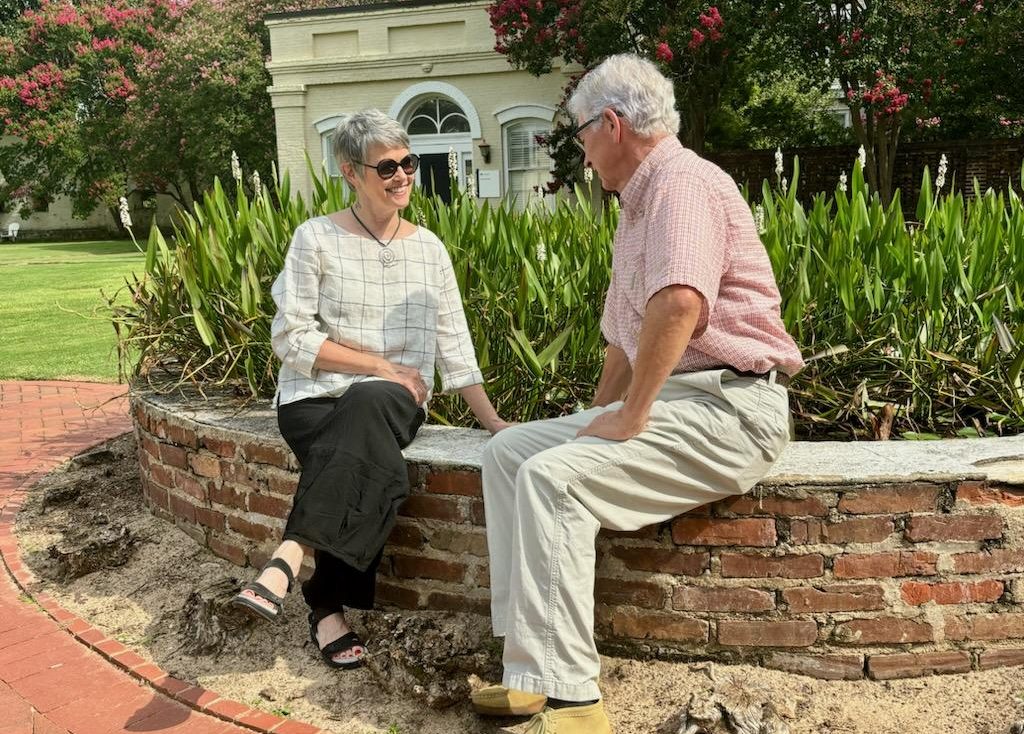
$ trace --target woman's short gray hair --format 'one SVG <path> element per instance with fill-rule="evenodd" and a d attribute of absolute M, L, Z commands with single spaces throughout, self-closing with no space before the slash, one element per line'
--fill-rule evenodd
<path fill-rule="evenodd" d="M 401 124 L 378 109 L 365 109 L 358 112 L 343 116 L 334 129 L 332 145 L 332 153 L 339 167 L 344 163 L 365 162 L 370 148 L 379 145 L 391 148 L 408 148 L 410 144 L 408 134 Z M 355 166 L 360 178 L 364 170 L 362 166 Z"/>
<path fill-rule="evenodd" d="M 663 75 L 653 63 L 634 54 L 620 54 L 609 57 L 582 78 L 568 102 L 568 109 L 574 118 L 590 119 L 606 108 L 613 108 L 626 120 L 637 135 L 645 137 L 663 133 L 677 135 L 681 119 L 675 108 L 675 97 L 672 82 Z"/>

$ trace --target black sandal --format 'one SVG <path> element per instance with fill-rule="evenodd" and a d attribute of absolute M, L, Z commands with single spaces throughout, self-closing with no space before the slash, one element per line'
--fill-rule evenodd
<path fill-rule="evenodd" d="M 332 668 L 339 669 L 352 669 L 362 666 L 365 655 L 365 645 L 355 632 L 351 631 L 321 648 L 317 635 L 317 628 L 320 621 L 336 612 L 330 611 L 310 611 L 308 617 L 311 641 L 318 650 L 325 664 Z M 361 651 L 355 658 L 344 661 L 335 660 L 334 656 L 339 653 L 355 649 L 360 647 Z"/>
<path fill-rule="evenodd" d="M 233 597 L 232 604 L 240 606 L 266 620 L 275 621 L 282 615 L 284 598 L 275 594 L 262 584 L 256 581 L 245 584 L 242 588 L 242 592 L 247 591 L 251 592 L 274 606 L 276 610 L 272 612 L 248 597 L 244 596 L 241 592 Z M 290 566 L 280 558 L 273 558 L 261 569 L 260 574 L 270 568 L 276 568 L 285 574 L 288 582 L 286 594 L 291 591 L 295 578 Z"/>

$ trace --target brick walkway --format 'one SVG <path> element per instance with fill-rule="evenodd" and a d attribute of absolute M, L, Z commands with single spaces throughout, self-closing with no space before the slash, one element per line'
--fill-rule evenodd
<path fill-rule="evenodd" d="M 0 552 L 7 570 L 0 568 L 0 734 L 111 734 L 115 732 L 161 732 L 179 734 L 224 734 L 271 730 L 276 734 L 313 734 L 320 730 L 299 722 L 285 720 L 248 707 L 172 677 L 60 607 L 48 594 L 32 593 L 32 574 L 21 562 L 13 530 L 14 517 L 27 488 L 44 473 L 86 448 L 131 429 L 124 386 L 92 383 L 52 382 L 0 382 Z"/>

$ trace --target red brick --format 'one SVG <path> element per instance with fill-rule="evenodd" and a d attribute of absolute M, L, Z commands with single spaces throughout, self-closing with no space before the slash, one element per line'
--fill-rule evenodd
<path fill-rule="evenodd" d="M 311 725 L 301 722 L 286 720 L 285 722 L 274 729 L 274 734 L 319 734 L 321 730 Z"/>
<path fill-rule="evenodd" d="M 901 585 L 901 595 L 906 604 L 921 605 L 933 601 L 938 604 L 943 605 L 982 602 L 994 602 L 1003 594 L 1004 586 L 1001 581 L 991 580 L 985 580 L 977 582 L 943 582 L 939 583 L 905 582 Z"/>
<path fill-rule="evenodd" d="M 242 445 L 242 456 L 247 462 L 268 464 L 279 467 L 287 467 L 289 455 L 285 449 L 275 446 L 259 443 L 250 442 Z"/>
<path fill-rule="evenodd" d="M 226 518 L 224 513 L 206 508 L 198 507 L 195 511 L 196 521 L 201 525 L 214 530 L 223 532 L 226 528 Z"/>
<path fill-rule="evenodd" d="M 150 456 L 156 459 L 159 459 L 159 451 L 160 443 L 148 434 L 143 434 L 140 444 L 143 451 Z"/>
<path fill-rule="evenodd" d="M 622 560 L 627 569 L 687 576 L 699 576 L 709 567 L 710 554 L 706 552 L 683 552 L 672 549 L 660 548 L 612 546 L 610 550 L 611 555 Z"/>
<path fill-rule="evenodd" d="M 663 613 L 642 612 L 631 610 L 616 610 L 611 619 L 611 628 L 614 636 L 641 639 L 669 640 L 682 642 L 701 643 L 707 642 L 709 635 L 709 622 Z"/>
<path fill-rule="evenodd" d="M 473 585 L 479 588 L 490 588 L 490 581 L 489 566 L 477 566 L 472 573 L 472 581 Z"/>
<path fill-rule="evenodd" d="M 247 505 L 247 500 L 248 492 L 244 492 L 238 488 L 227 484 L 212 484 L 209 489 L 209 497 L 210 501 L 230 508 L 246 510 Z"/>
<path fill-rule="evenodd" d="M 1006 550 L 996 549 L 989 552 L 977 552 L 952 555 L 954 570 L 957 573 L 1017 573 L 1024 572 L 1024 550 Z"/>
<path fill-rule="evenodd" d="M 160 456 L 162 463 L 178 468 L 187 468 L 187 454 L 184 448 L 163 443 L 160 447 Z"/>
<path fill-rule="evenodd" d="M 202 503 L 206 501 L 209 493 L 208 482 L 200 481 L 192 475 L 184 471 L 176 470 L 173 472 L 175 487 L 185 494 Z"/>
<path fill-rule="evenodd" d="M 170 488 L 174 486 L 174 478 L 171 469 L 161 464 L 154 464 L 150 466 L 150 478 L 160 485 L 166 488 Z"/>
<path fill-rule="evenodd" d="M 464 612 L 486 615 L 490 614 L 490 602 L 488 598 L 477 598 L 464 594 L 456 594 L 444 592 L 431 592 L 428 596 L 425 608 L 441 611 Z"/>
<path fill-rule="evenodd" d="M 828 506 L 818 497 L 792 498 L 771 495 L 760 498 L 748 494 L 731 498 L 715 503 L 714 507 L 717 514 L 728 513 L 740 515 L 753 515 L 791 517 L 799 517 L 812 516 L 822 517 L 828 515 Z"/>
<path fill-rule="evenodd" d="M 719 546 L 756 546 L 761 547 L 774 546 L 776 542 L 776 532 L 774 520 L 757 518 L 743 519 L 713 519 L 682 517 L 672 522 L 672 537 L 675 544 Z"/>
<path fill-rule="evenodd" d="M 249 711 L 250 707 L 235 701 L 223 698 L 203 708 L 207 711 L 229 720 L 236 720 L 242 715 Z"/>
<path fill-rule="evenodd" d="M 236 532 L 247 538 L 258 542 L 273 539 L 279 535 L 279 531 L 264 525 L 250 522 L 243 518 L 233 515 L 228 515 L 227 518 L 229 527 Z"/>
<path fill-rule="evenodd" d="M 927 516 L 911 517 L 905 536 L 912 542 L 935 541 L 977 541 L 1000 538 L 1003 531 L 1003 519 L 996 515 L 969 515 L 965 516 Z"/>
<path fill-rule="evenodd" d="M 888 617 L 880 618 L 854 620 L 837 625 L 833 633 L 835 639 L 842 643 L 866 645 L 877 644 L 898 644 L 931 642 L 934 638 L 934 630 L 930 624 L 906 619 Z"/>
<path fill-rule="evenodd" d="M 1002 649 L 1000 650 L 993 650 L 983 651 L 980 656 L 979 663 L 979 668 L 985 670 L 1000 667 L 1004 667 L 1024 665 L 1024 649 Z"/>
<path fill-rule="evenodd" d="M 797 545 L 827 543 L 831 544 L 879 542 L 889 537 L 894 532 L 894 524 L 891 519 L 883 517 L 853 519 L 835 523 L 827 523 L 817 520 L 794 520 L 791 525 L 791 542 Z"/>
<path fill-rule="evenodd" d="M 722 552 L 720 559 L 720 575 L 725 578 L 784 578 L 797 579 L 818 577 L 824 573 L 824 560 L 822 555 L 818 554 L 774 556 L 765 556 Z"/>
<path fill-rule="evenodd" d="M 450 470 L 430 471 L 426 478 L 426 489 L 429 493 L 482 497 L 481 475 L 479 471 Z"/>
<path fill-rule="evenodd" d="M 849 611 L 876 610 L 885 608 L 884 593 L 882 587 L 873 585 L 833 585 L 821 589 L 813 588 L 789 588 L 782 591 L 783 598 L 792 613 L 842 612 Z"/>
<path fill-rule="evenodd" d="M 723 645 L 734 646 L 773 647 L 806 647 L 814 644 L 817 640 L 817 624 L 812 621 L 763 621 L 719 620 L 718 625 L 718 642 Z"/>
<path fill-rule="evenodd" d="M 1009 507 L 1024 507 L 1024 489 L 1017 487 L 1002 486 L 998 485 L 990 486 L 983 482 L 961 482 L 957 490 L 957 501 L 973 505 L 1001 505 Z"/>
<path fill-rule="evenodd" d="M 175 517 L 183 519 L 193 523 L 196 522 L 196 506 L 192 504 L 185 499 L 172 493 L 169 498 L 171 512 Z"/>
<path fill-rule="evenodd" d="M 298 474 L 290 471 L 279 469 L 275 467 L 267 467 L 264 471 L 267 477 L 268 487 L 270 491 L 285 497 L 293 497 L 296 490 L 299 478 Z"/>
<path fill-rule="evenodd" d="M 261 731 L 272 731 L 274 727 L 282 724 L 285 720 L 274 715 L 254 709 L 238 719 L 238 723 L 254 728 Z"/>
<path fill-rule="evenodd" d="M 400 547 L 417 549 L 422 547 L 424 542 L 424 537 L 422 532 L 416 525 L 399 523 L 395 526 L 390 535 L 387 542 L 391 545 Z"/>
<path fill-rule="evenodd" d="M 856 680 L 864 677 L 864 659 L 862 655 L 799 655 L 787 653 L 773 653 L 764 660 L 765 667 L 825 680 Z"/>
<path fill-rule="evenodd" d="M 870 554 L 847 554 L 836 557 L 833 562 L 833 571 L 836 578 L 858 579 L 863 578 L 883 578 L 907 576 L 924 576 L 936 574 L 937 554 L 927 552 L 902 551 Z"/>
<path fill-rule="evenodd" d="M 946 638 L 952 640 L 996 640 L 1024 638 L 1024 613 L 1013 614 L 1008 613 L 974 615 L 964 618 L 951 618 L 946 620 L 945 633 Z"/>
<path fill-rule="evenodd" d="M 406 499 L 399 511 L 401 516 L 457 522 L 462 522 L 465 518 L 457 499 L 431 496 L 415 495 Z"/>
<path fill-rule="evenodd" d="M 249 511 L 264 515 L 273 518 L 283 520 L 287 518 L 292 506 L 292 502 L 287 502 L 277 498 L 253 492 L 249 495 L 248 502 L 248 507 Z"/>
<path fill-rule="evenodd" d="M 376 585 L 376 596 L 379 602 L 385 605 L 394 606 L 406 609 L 416 609 L 419 605 L 419 592 L 413 589 L 401 586 L 385 583 L 379 581 Z"/>
<path fill-rule="evenodd" d="M 194 454 L 189 457 L 189 464 L 192 470 L 196 475 L 208 478 L 219 478 L 221 473 L 220 460 L 215 456 L 211 454 Z"/>
<path fill-rule="evenodd" d="M 258 470 L 242 462 L 230 462 L 222 459 L 221 464 L 221 476 L 223 481 L 228 483 L 240 485 L 250 489 L 265 490 L 266 484 Z"/>
<path fill-rule="evenodd" d="M 482 527 L 486 525 L 486 518 L 484 502 L 481 500 L 471 500 L 470 507 L 470 520 L 472 524 Z"/>
<path fill-rule="evenodd" d="M 167 439 L 176 444 L 192 448 L 198 448 L 198 439 L 194 431 L 178 425 L 170 424 L 166 424 L 165 429 L 165 435 Z"/>
<path fill-rule="evenodd" d="M 717 588 L 686 586 L 676 587 L 673 596 L 672 605 L 674 609 L 683 611 L 720 612 L 761 612 L 773 610 L 775 606 L 774 594 L 759 590 L 747 588 Z"/>
<path fill-rule="evenodd" d="M 844 493 L 839 502 L 838 508 L 841 513 L 858 514 L 892 514 L 936 511 L 941 490 L 939 486 L 927 484 L 918 485 L 897 485 L 865 489 Z"/>
<path fill-rule="evenodd" d="M 202 436 L 201 443 L 203 447 L 222 457 L 229 458 L 233 458 L 236 453 L 236 445 L 233 441 L 221 439 L 209 436 Z"/>
<path fill-rule="evenodd" d="M 151 504 L 166 510 L 170 510 L 169 498 L 169 494 L 167 489 L 151 483 L 146 483 L 145 494 Z"/>
<path fill-rule="evenodd" d="M 488 557 L 487 539 L 485 533 L 481 531 L 465 531 L 450 527 L 442 527 L 433 531 L 429 543 L 430 547 L 439 551 L 445 551 L 459 556 L 467 554 L 483 558 Z"/>
<path fill-rule="evenodd" d="M 211 551 L 217 556 L 230 561 L 236 565 L 244 566 L 246 562 L 246 553 L 244 548 L 237 544 L 228 541 L 213 535 L 208 538 L 208 545 Z"/>
<path fill-rule="evenodd" d="M 959 673 L 971 671 L 971 662 L 970 653 L 963 651 L 955 652 L 939 652 L 908 654 L 873 655 L 868 658 L 868 675 L 875 680 L 916 677 L 940 673 Z"/>
<path fill-rule="evenodd" d="M 454 582 L 462 582 L 465 577 L 466 568 L 465 564 L 437 559 L 402 555 L 394 555 L 393 560 L 396 576 L 407 578 L 423 578 Z"/>
<path fill-rule="evenodd" d="M 650 582 L 600 578 L 595 581 L 595 595 L 599 602 L 612 605 L 629 605 L 647 608 L 660 608 L 664 606 L 665 596 L 665 590 Z"/>

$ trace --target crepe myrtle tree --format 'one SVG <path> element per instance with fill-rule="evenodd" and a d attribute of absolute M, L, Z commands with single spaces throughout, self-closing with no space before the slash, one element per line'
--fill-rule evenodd
<path fill-rule="evenodd" d="M 850 111 L 855 140 L 866 150 L 865 175 L 885 202 L 891 200 L 895 155 L 901 137 L 913 127 L 938 127 L 942 119 L 934 113 L 938 98 L 955 96 L 959 88 L 957 73 L 965 69 L 966 37 L 982 20 L 978 15 L 996 0 L 859 0 L 840 4 L 829 0 L 800 0 L 801 11 L 791 16 L 792 47 L 827 75 L 837 80 Z"/>
<path fill-rule="evenodd" d="M 25 215 L 42 208 L 59 195 L 69 195 L 76 215 L 85 217 L 101 204 L 115 211 L 129 184 L 144 193 L 166 193 L 188 208 L 193 195 L 210 184 L 214 174 L 226 179 L 231 150 L 237 150 L 249 169 L 268 168 L 274 154 L 272 111 L 266 89 L 269 83 L 259 39 L 251 35 L 229 5 L 209 0 L 43 0 L 37 9 L 28 9 L 9 25 L 0 41 L 0 130 L 11 142 L 0 148 L 4 202 L 18 201 Z"/>
<path fill-rule="evenodd" d="M 785 10 L 786 2 L 743 0 L 684 1 L 668 4 L 655 0 L 496 0 L 488 8 L 491 26 L 496 36 L 496 51 L 507 56 L 511 64 L 538 76 L 551 71 L 556 58 L 591 68 L 608 56 L 629 51 L 653 60 L 674 83 L 678 107 L 683 117 L 680 137 L 684 144 L 702 153 L 710 117 L 722 103 L 722 93 L 747 56 L 761 53 L 765 65 L 774 57 L 766 52 L 773 45 L 765 42 Z M 568 135 L 575 122 L 564 118 L 545 139 L 555 161 L 554 189 L 568 182 L 578 166 L 579 157 Z M 578 76 L 571 78 L 563 96 L 562 106 L 578 80 Z"/>

